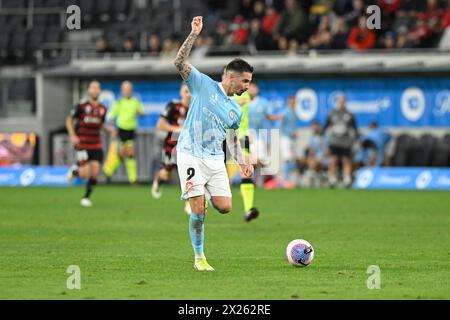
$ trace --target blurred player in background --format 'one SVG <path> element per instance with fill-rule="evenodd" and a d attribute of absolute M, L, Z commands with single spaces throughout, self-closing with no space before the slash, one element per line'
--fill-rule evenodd
<path fill-rule="evenodd" d="M 191 99 L 191 95 L 187 85 L 183 83 L 180 89 L 180 100 L 174 100 L 167 104 L 157 123 L 157 129 L 167 132 L 164 142 L 162 154 L 164 167 L 155 174 L 153 181 L 151 192 L 152 196 L 156 199 L 161 198 L 161 184 L 170 179 L 172 170 L 176 164 L 176 146 L 179 134 L 180 133 L 187 115 Z M 188 202 L 185 211 L 190 214 Z"/>
<path fill-rule="evenodd" d="M 251 83 L 249 87 L 248 92 L 251 98 L 248 109 L 248 120 L 252 142 L 255 146 L 257 151 L 256 154 L 259 165 L 264 166 L 268 165 L 269 161 L 267 153 L 267 147 L 269 131 L 271 127 L 270 122 L 279 119 L 277 115 L 271 115 L 270 104 L 268 100 L 260 95 L 260 91 L 258 85 L 255 83 Z M 261 134 L 260 130 L 267 130 L 267 135 Z"/>
<path fill-rule="evenodd" d="M 110 147 L 111 153 L 108 151 L 108 158 L 104 167 L 104 172 L 107 178 L 111 178 L 120 166 L 124 159 L 129 181 L 132 184 L 136 183 L 137 179 L 137 170 L 135 156 L 134 140 L 135 138 L 135 131 L 138 125 L 137 120 L 138 116 L 144 115 L 144 110 L 141 103 L 137 98 L 133 97 L 133 87 L 132 83 L 128 81 L 123 81 L 121 88 L 121 92 L 122 98 L 114 104 L 108 116 L 108 120 L 112 123 L 116 120 L 120 142 L 120 147 L 117 158 L 117 144 L 113 141 Z"/>
<path fill-rule="evenodd" d="M 256 162 L 259 167 L 265 167 L 270 165 L 270 158 L 268 154 L 268 151 L 271 134 L 272 125 L 274 121 L 279 121 L 283 119 L 282 115 L 273 114 L 269 100 L 260 95 L 260 91 L 259 86 L 255 83 L 251 83 L 249 87 L 248 92 L 251 98 L 251 101 L 248 108 L 248 117 L 250 132 L 251 149 L 256 148 L 256 152 L 252 152 L 252 158 L 254 153 L 256 153 Z M 276 179 L 268 175 L 266 178 L 269 185 L 277 185 Z"/>
<path fill-rule="evenodd" d="M 175 59 L 174 64 L 183 79 L 187 84 L 192 96 L 192 100 L 187 118 L 180 135 L 177 145 L 177 163 L 182 195 L 182 199 L 189 199 L 192 212 L 190 216 L 189 229 L 190 236 L 195 255 L 194 268 L 200 271 L 210 271 L 214 270 L 208 263 L 204 254 L 204 225 L 206 209 L 205 200 L 209 198 L 214 208 L 223 214 L 230 213 L 232 205 L 232 195 L 224 161 L 223 142 L 228 134 L 227 142 L 245 178 L 250 178 L 253 174 L 253 166 L 245 162 L 236 130 L 239 128 L 242 115 L 242 109 L 233 99 L 234 94 L 242 95 L 246 91 L 252 79 L 253 69 L 247 62 L 241 59 L 235 59 L 227 65 L 225 75 L 221 82 L 217 82 L 199 71 L 186 61 L 197 38 L 203 27 L 203 17 L 199 16 L 193 18 L 191 25 L 191 32 L 179 50 Z M 232 132 L 227 131 L 234 128 Z"/>
<path fill-rule="evenodd" d="M 91 81 L 88 86 L 88 99 L 76 105 L 66 120 L 66 125 L 70 138 L 71 142 L 75 148 L 77 164 L 73 166 L 69 169 L 68 177 L 69 181 L 75 176 L 79 177 L 83 179 L 87 179 L 85 194 L 81 200 L 81 205 L 85 207 L 91 207 L 92 203 L 90 197 L 96 184 L 101 164 L 103 160 L 103 151 L 100 132 L 102 128 L 108 131 L 111 135 L 115 135 L 115 129 L 105 125 L 105 120 L 107 108 L 98 101 L 101 91 L 101 87 L 99 81 Z M 74 120 L 76 124 L 74 127 Z"/>
<path fill-rule="evenodd" d="M 320 174 L 323 169 L 327 167 L 326 150 L 327 149 L 326 142 L 321 133 L 321 129 L 319 124 L 316 120 L 311 123 L 311 135 L 307 147 L 305 151 L 305 157 L 302 164 L 306 169 L 304 176 L 306 180 L 306 185 L 309 187 L 316 186 L 320 186 Z"/>
<path fill-rule="evenodd" d="M 355 117 L 346 108 L 346 96 L 342 95 L 337 97 L 337 105 L 336 109 L 332 110 L 328 116 L 323 129 L 324 134 L 329 129 L 328 142 L 330 155 L 329 172 L 329 184 L 331 188 L 335 187 L 338 181 L 337 177 L 339 161 L 342 161 L 343 171 L 343 182 L 345 187 L 350 187 L 352 183 L 352 158 L 352 148 L 358 136 L 358 132 Z"/>
<path fill-rule="evenodd" d="M 282 164 L 282 176 L 283 178 L 281 182 L 283 187 L 290 189 L 294 187 L 294 185 L 290 180 L 291 173 L 295 170 L 296 166 L 295 144 L 297 136 L 296 129 L 297 131 L 297 116 L 295 112 L 295 95 L 290 95 L 287 100 L 287 104 L 286 108 L 282 114 L 281 132 L 280 149 Z"/>
<path fill-rule="evenodd" d="M 391 135 L 386 131 L 378 127 L 377 123 L 373 121 L 369 126 L 369 131 L 361 137 L 361 147 L 357 154 L 356 159 L 355 159 L 359 166 L 379 167 L 383 165 L 386 161 L 385 160 L 386 148 L 391 139 Z"/>

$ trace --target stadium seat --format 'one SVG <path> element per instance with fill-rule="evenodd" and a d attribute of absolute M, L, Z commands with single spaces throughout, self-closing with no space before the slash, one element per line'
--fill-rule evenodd
<path fill-rule="evenodd" d="M 33 15 L 33 28 L 38 27 L 43 27 L 47 26 L 48 19 L 48 15 L 44 14 L 35 14 L 37 15 Z"/>
<path fill-rule="evenodd" d="M 94 16 L 96 17 L 98 23 L 99 22 L 104 23 L 109 22 L 111 18 L 110 16 L 111 12 L 112 2 L 111 0 L 100 0 L 102 1 L 97 1 L 96 4 Z"/>
<path fill-rule="evenodd" d="M 450 134 L 445 134 L 442 139 L 443 143 L 446 147 L 447 153 L 447 159 L 446 166 L 449 167 L 450 167 Z"/>
<path fill-rule="evenodd" d="M 417 167 L 424 167 L 431 166 L 433 160 L 434 152 L 435 152 L 436 138 L 430 134 L 424 134 L 418 139 L 416 139 L 414 144 L 411 161 L 410 165 Z"/>
<path fill-rule="evenodd" d="M 412 153 L 414 146 L 415 142 L 414 138 L 407 134 L 400 134 L 396 140 L 396 148 L 394 153 L 393 162 L 393 166 L 399 167 L 403 167 L 410 166 Z"/>
<path fill-rule="evenodd" d="M 61 40 L 62 32 L 59 28 L 55 27 L 53 27 L 48 29 L 47 29 L 45 33 L 45 40 L 43 40 L 47 43 L 59 43 Z"/>
<path fill-rule="evenodd" d="M 25 55 L 27 38 L 25 29 L 21 30 L 17 30 L 19 31 L 14 32 L 14 36 L 12 36 L 10 44 L 10 51 L 14 59 L 17 60 L 23 59 Z"/>
<path fill-rule="evenodd" d="M 43 8 L 47 7 L 47 1 L 45 0 L 34 0 L 33 5 L 34 8 Z"/>
<path fill-rule="evenodd" d="M 79 5 L 79 6 L 81 10 L 81 16 L 82 22 L 83 24 L 88 26 L 92 23 L 95 6 L 95 2 L 91 0 L 80 0 Z"/>
<path fill-rule="evenodd" d="M 64 7 L 64 2 L 60 0 L 46 0 L 47 4 L 46 2 L 46 7 L 55 8 L 60 7 Z M 73 0 L 72 3 L 74 2 Z M 65 8 L 67 8 L 66 6 Z"/>
<path fill-rule="evenodd" d="M 0 35 L 0 60 L 1 60 L 5 61 L 8 56 L 8 52 L 10 40 L 9 32 L 1 32 Z"/>
<path fill-rule="evenodd" d="M 446 167 L 447 165 L 447 160 L 449 157 L 450 145 L 448 145 L 443 138 L 436 140 L 436 144 L 434 153 L 431 166 L 436 167 Z"/>
<path fill-rule="evenodd" d="M 24 15 L 12 15 L 9 19 L 8 24 L 9 28 L 14 29 L 18 28 L 19 29 L 28 27 L 27 26 L 27 17 Z"/>
<path fill-rule="evenodd" d="M 12 9 L 27 8 L 27 0 L 2 0 L 2 8 L 8 9 Z"/>
<path fill-rule="evenodd" d="M 30 55 L 31 55 L 37 50 L 40 48 L 44 41 L 44 35 L 45 29 L 43 28 L 35 27 L 30 32 L 28 37 L 27 46 L 27 52 L 28 50 Z"/>
<path fill-rule="evenodd" d="M 113 17 L 116 21 L 124 21 L 128 15 L 129 11 L 129 3 L 128 1 L 118 0 L 113 0 L 111 9 L 111 13 Z"/>

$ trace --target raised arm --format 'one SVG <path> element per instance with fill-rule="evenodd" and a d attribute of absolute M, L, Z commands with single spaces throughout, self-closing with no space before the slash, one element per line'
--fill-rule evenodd
<path fill-rule="evenodd" d="M 191 28 L 192 28 L 191 32 L 180 48 L 175 59 L 173 63 L 178 70 L 183 80 L 187 80 L 191 70 L 192 66 L 188 63 L 186 61 L 196 40 L 202 29 L 203 25 L 202 21 L 203 17 L 201 16 L 197 16 L 192 19 Z"/>

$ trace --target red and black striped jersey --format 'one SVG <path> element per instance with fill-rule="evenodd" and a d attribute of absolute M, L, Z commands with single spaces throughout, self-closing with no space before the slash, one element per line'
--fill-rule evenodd
<path fill-rule="evenodd" d="M 75 131 L 80 141 L 76 148 L 76 149 L 83 150 L 101 149 L 102 145 L 100 132 L 105 120 L 107 109 L 103 104 L 99 103 L 95 105 L 92 104 L 88 101 L 82 101 L 74 107 L 71 113 L 71 117 L 76 121 Z"/>
<path fill-rule="evenodd" d="M 186 118 L 188 110 L 188 106 L 182 105 L 180 101 L 174 100 L 167 104 L 161 116 L 161 117 L 165 118 L 168 123 L 173 126 L 182 126 Z M 166 137 L 164 141 L 164 148 L 167 153 L 171 153 L 174 147 L 176 146 L 178 138 L 178 134 L 174 134 L 171 132 L 169 132 Z"/>

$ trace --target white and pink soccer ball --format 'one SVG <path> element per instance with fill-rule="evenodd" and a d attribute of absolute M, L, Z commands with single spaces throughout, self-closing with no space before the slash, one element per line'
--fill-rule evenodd
<path fill-rule="evenodd" d="M 290 264 L 294 266 L 302 268 L 308 266 L 312 261 L 314 257 L 314 250 L 312 246 L 308 241 L 301 239 L 292 240 L 288 245 L 286 249 L 286 256 Z"/>

